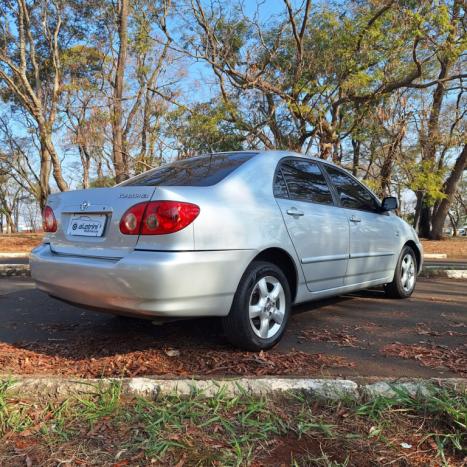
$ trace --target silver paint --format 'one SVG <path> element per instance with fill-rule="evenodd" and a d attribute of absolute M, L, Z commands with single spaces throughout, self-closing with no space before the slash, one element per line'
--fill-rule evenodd
<path fill-rule="evenodd" d="M 40 289 L 56 297 L 87 306 L 144 316 L 224 316 L 228 314 L 241 277 L 253 259 L 268 248 L 281 249 L 294 261 L 297 272 L 297 293 L 293 298 L 295 303 L 318 299 L 390 282 L 393 278 L 396 264 L 403 246 L 410 241 L 414 243 L 422 258 L 422 247 L 413 229 L 393 213 L 374 213 L 287 199 L 276 199 L 273 195 L 273 178 L 278 162 L 285 157 L 306 157 L 300 154 L 284 151 L 259 152 L 218 184 L 210 187 L 139 187 L 120 186 L 76 191 L 50 195 L 48 203 L 53 207 L 59 227 L 56 233 L 46 235 L 43 245 L 33 250 L 30 261 L 32 275 Z M 193 223 L 183 230 L 169 235 L 139 236 L 121 235 L 118 225 L 125 211 L 135 204 L 149 199 L 186 201 L 200 205 L 200 214 Z M 107 216 L 104 237 L 70 237 L 65 233 L 72 214 L 81 212 L 80 206 L 83 200 L 90 204 L 85 213 L 99 213 Z"/>

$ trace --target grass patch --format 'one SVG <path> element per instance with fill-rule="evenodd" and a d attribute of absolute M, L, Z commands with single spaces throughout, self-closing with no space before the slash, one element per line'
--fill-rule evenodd
<path fill-rule="evenodd" d="M 424 440 L 433 440 L 436 447 L 437 453 L 443 464 L 447 465 L 446 450 L 467 454 L 467 395 L 453 392 L 449 389 L 432 387 L 428 394 L 420 394 L 412 395 L 406 388 L 393 386 L 394 396 L 390 397 L 384 397 L 380 396 L 367 403 L 356 408 L 356 414 L 363 417 L 368 417 L 384 427 L 387 415 L 404 413 L 408 415 L 420 417 L 428 425 Z M 433 429 L 431 433 L 429 427 Z"/>
<path fill-rule="evenodd" d="M 105 388 L 97 388 L 94 395 L 72 397 L 66 400 L 32 399 L 17 395 L 9 382 L 0 383 L 0 465 L 56 464 L 65 458 L 70 464 L 133 465 L 153 463 L 161 465 L 311 465 L 326 466 L 369 465 L 391 463 L 454 465 L 461 462 L 466 453 L 466 439 L 467 395 L 433 387 L 429 394 L 412 396 L 407 391 L 396 388 L 393 397 L 378 397 L 366 403 L 349 400 L 332 403 L 319 401 L 306 394 L 296 394 L 278 398 L 255 397 L 242 393 L 236 397 L 228 396 L 222 388 L 212 397 L 207 397 L 201 392 L 193 391 L 189 397 L 168 396 L 152 401 L 146 399 L 122 397 L 120 384 L 113 384 Z"/>

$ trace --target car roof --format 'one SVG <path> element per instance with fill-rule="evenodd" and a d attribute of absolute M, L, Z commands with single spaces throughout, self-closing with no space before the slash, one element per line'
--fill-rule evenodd
<path fill-rule="evenodd" d="M 253 158 L 262 157 L 269 157 L 274 159 L 279 160 L 285 157 L 294 157 L 317 161 L 331 165 L 336 166 L 333 162 L 325 160 L 321 158 L 293 151 L 287 150 L 244 150 L 240 151 L 231 151 L 217 152 L 213 153 L 214 155 L 219 154 L 225 155 L 236 154 L 240 154 L 244 153 L 251 154 Z"/>

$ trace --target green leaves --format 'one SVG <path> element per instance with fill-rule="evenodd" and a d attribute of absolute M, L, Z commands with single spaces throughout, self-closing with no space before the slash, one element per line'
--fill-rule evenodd
<path fill-rule="evenodd" d="M 237 130 L 233 124 L 229 123 L 230 115 L 229 111 L 234 111 L 234 109 L 228 109 L 226 105 L 210 103 L 194 105 L 191 110 L 183 109 L 177 109 L 168 115 L 170 123 L 169 135 L 177 140 L 178 144 L 178 150 L 183 154 L 193 152 L 197 153 L 223 151 L 236 150 L 242 149 L 242 144 L 244 140 L 244 136 L 241 131 Z"/>
<path fill-rule="evenodd" d="M 446 168 L 438 169 L 434 168 L 432 162 L 428 161 L 422 161 L 415 169 L 411 171 L 412 176 L 408 186 L 415 191 L 421 191 L 425 193 L 425 201 L 428 206 L 433 206 L 436 201 L 444 198 L 446 196 L 442 191 L 442 187 L 446 173 Z"/>

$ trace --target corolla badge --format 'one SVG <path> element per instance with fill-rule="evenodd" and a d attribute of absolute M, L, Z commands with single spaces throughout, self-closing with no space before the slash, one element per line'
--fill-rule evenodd
<path fill-rule="evenodd" d="M 86 201 L 83 201 L 80 205 L 80 210 L 83 211 L 87 209 L 90 205 L 90 203 Z"/>
<path fill-rule="evenodd" d="M 126 194 L 120 194 L 119 198 L 124 199 L 131 199 L 140 198 L 145 199 L 151 197 L 147 194 L 133 193 L 128 194 L 124 193 Z"/>

